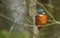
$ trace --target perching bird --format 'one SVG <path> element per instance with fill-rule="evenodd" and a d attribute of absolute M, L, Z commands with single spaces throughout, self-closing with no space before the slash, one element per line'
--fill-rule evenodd
<path fill-rule="evenodd" d="M 35 23 L 39 31 L 40 31 L 40 30 L 47 22 L 47 16 L 43 8 L 39 8 L 41 9 L 38 9 L 38 15 L 36 15 L 35 19 Z"/>

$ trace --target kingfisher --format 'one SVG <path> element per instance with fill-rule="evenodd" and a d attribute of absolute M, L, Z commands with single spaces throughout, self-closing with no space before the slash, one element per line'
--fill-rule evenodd
<path fill-rule="evenodd" d="M 38 13 L 35 17 L 35 23 L 39 31 L 40 31 L 41 28 L 46 24 L 48 19 L 47 20 L 47 16 L 44 9 L 43 8 L 39 8 L 37 11 Z"/>

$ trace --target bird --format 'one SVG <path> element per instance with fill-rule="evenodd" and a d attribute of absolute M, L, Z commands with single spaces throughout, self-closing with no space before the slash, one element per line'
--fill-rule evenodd
<path fill-rule="evenodd" d="M 38 13 L 35 17 L 35 23 L 39 31 L 40 31 L 40 30 L 47 22 L 48 18 L 46 14 L 44 9 L 43 8 L 39 8 L 38 11 Z"/>

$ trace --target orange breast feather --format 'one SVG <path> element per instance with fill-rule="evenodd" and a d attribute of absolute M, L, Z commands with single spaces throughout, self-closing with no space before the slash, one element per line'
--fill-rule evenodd
<path fill-rule="evenodd" d="M 44 15 L 37 15 L 35 20 L 37 21 L 35 21 L 36 25 L 43 25 L 47 23 L 47 17 L 44 13 Z"/>

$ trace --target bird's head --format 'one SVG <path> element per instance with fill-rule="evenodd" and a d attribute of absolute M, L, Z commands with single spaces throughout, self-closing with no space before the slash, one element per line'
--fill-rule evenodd
<path fill-rule="evenodd" d="M 42 8 L 40 8 L 37 10 L 38 14 L 44 14 L 45 12 L 46 11 Z"/>

